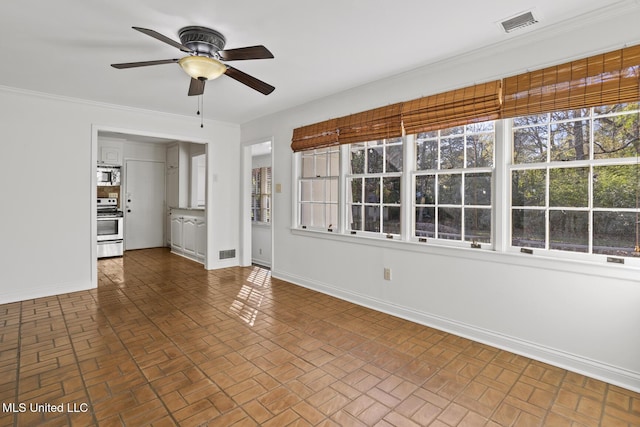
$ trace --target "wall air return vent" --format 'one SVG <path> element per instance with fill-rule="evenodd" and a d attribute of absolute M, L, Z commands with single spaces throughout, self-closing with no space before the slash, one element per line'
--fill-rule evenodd
<path fill-rule="evenodd" d="M 235 258 L 236 254 L 236 250 L 234 249 L 229 249 L 227 250 L 223 250 L 219 251 L 219 259 L 226 259 Z"/>
<path fill-rule="evenodd" d="M 538 21 L 533 15 L 532 11 L 528 11 L 517 15 L 513 17 L 503 21 L 500 24 L 503 30 L 507 33 L 532 25 L 537 23 Z"/>

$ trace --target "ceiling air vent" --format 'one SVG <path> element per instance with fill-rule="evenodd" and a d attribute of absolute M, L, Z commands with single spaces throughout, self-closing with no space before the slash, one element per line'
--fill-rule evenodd
<path fill-rule="evenodd" d="M 529 11 L 506 20 L 500 23 L 505 32 L 508 33 L 525 27 L 534 24 L 538 22 L 531 11 Z"/>

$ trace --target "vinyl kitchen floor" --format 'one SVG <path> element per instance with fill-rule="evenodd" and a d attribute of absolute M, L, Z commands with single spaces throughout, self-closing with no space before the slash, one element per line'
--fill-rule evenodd
<path fill-rule="evenodd" d="M 99 285 L 97 289 L 0 305 L 0 426 L 147 426 L 399 426 L 640 426 L 640 394 L 501 350 L 403 320 L 272 278 L 269 271 L 258 267 L 232 268 L 207 272 L 200 265 L 160 249 L 127 252 L 124 258 L 102 260 L 98 263 Z"/>

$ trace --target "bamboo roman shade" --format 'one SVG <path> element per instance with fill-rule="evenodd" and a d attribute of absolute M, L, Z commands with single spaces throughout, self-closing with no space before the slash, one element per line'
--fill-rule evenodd
<path fill-rule="evenodd" d="M 401 109 L 401 104 L 395 104 L 370 110 L 294 129 L 291 147 L 294 152 L 315 149 L 344 144 L 397 137 L 402 136 Z"/>
<path fill-rule="evenodd" d="M 294 152 L 338 145 L 338 134 L 337 119 L 331 119 L 326 121 L 309 125 L 294 129 L 291 147 Z"/>
<path fill-rule="evenodd" d="M 402 119 L 406 135 L 447 128 L 471 123 L 498 119 L 500 115 L 501 101 L 501 81 L 498 80 L 433 95 L 406 102 L 402 106 Z"/>
<path fill-rule="evenodd" d="M 346 144 L 390 138 L 398 137 L 402 136 L 401 108 L 402 104 L 398 103 L 339 118 L 338 120 L 339 138 L 339 144 Z"/>
<path fill-rule="evenodd" d="M 638 45 L 498 80 L 471 86 L 362 112 L 295 129 L 293 133 L 292 151 L 299 151 L 336 145 L 375 140 L 442 129 L 477 122 L 557 111 L 640 101 L 640 45 Z"/>
<path fill-rule="evenodd" d="M 501 117 L 506 118 L 570 109 L 584 108 L 637 101 L 640 97 L 640 45 L 594 56 L 510 77 L 504 79 L 504 103 Z"/>

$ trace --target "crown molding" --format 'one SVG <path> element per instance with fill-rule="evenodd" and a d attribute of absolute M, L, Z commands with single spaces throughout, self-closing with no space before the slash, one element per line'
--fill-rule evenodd
<path fill-rule="evenodd" d="M 132 113 L 143 114 L 172 118 L 186 119 L 193 120 L 193 116 L 189 115 L 183 115 L 154 110 L 108 103 L 54 94 L 0 85 L 0 92 L 13 93 L 15 94 L 75 104 Z M 240 125 L 236 123 L 228 122 L 205 118 L 204 121 L 213 124 L 217 124 L 221 125 L 239 127 Z"/>

